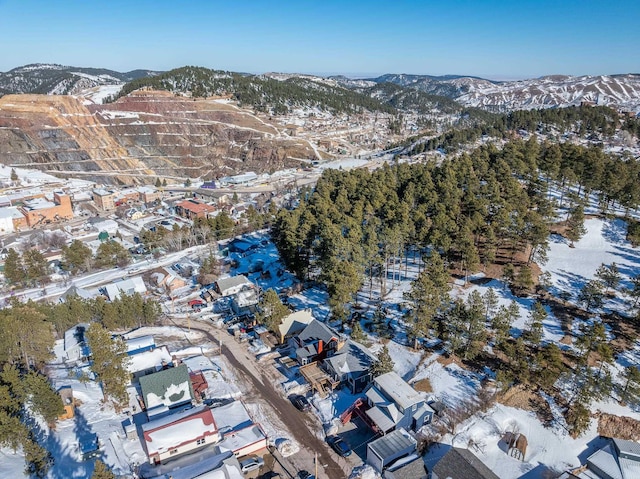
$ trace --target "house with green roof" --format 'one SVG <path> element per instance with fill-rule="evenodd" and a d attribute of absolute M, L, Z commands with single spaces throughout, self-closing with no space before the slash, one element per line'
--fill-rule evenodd
<path fill-rule="evenodd" d="M 142 395 L 147 411 L 156 408 L 175 408 L 191 402 L 195 397 L 193 387 L 189 375 L 188 369 L 186 363 L 179 366 L 168 368 L 152 374 L 140 377 L 140 386 L 142 391 Z"/>

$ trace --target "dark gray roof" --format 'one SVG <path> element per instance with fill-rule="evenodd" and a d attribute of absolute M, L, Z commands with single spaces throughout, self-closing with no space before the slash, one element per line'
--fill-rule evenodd
<path fill-rule="evenodd" d="M 426 470 L 424 462 L 421 456 L 417 458 L 396 469 L 393 467 L 393 477 L 405 479 L 427 479 L 428 476 Z"/>
<path fill-rule="evenodd" d="M 499 479 L 499 477 L 495 474 L 470 451 L 466 449 L 452 447 L 438 462 L 432 470 L 440 478 L 463 479 Z"/>
<path fill-rule="evenodd" d="M 313 320 L 298 336 L 299 340 L 305 343 L 314 342 L 320 340 L 322 340 L 325 344 L 329 342 L 334 338 L 338 338 L 340 336 L 332 330 L 325 324 L 317 320 Z"/>
<path fill-rule="evenodd" d="M 344 346 L 334 356 L 330 357 L 325 360 L 337 374 L 346 373 L 356 379 L 367 373 L 376 359 L 370 351 L 364 346 L 354 341 L 348 340 Z"/>
<path fill-rule="evenodd" d="M 368 446 L 379 458 L 388 458 L 411 447 L 416 447 L 416 442 L 407 432 L 402 429 L 398 429 L 391 432 L 369 443 Z"/>

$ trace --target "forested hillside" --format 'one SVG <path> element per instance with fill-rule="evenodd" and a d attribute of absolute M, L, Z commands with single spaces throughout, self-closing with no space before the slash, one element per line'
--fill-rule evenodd
<path fill-rule="evenodd" d="M 529 276 L 531 262 L 544 259 L 550 223 L 556 214 L 547 191 L 551 181 L 564 192 L 561 202 L 570 202 L 572 207 L 580 206 L 584 198 L 594 191 L 600 192 L 601 206 L 605 211 L 614 203 L 633 209 L 640 203 L 640 166 L 635 162 L 605 155 L 600 148 L 550 143 L 540 144 L 533 138 L 526 142 L 519 140 L 508 143 L 500 150 L 492 146 L 482 147 L 469 154 L 446 160 L 439 165 L 433 163 L 387 166 L 373 172 L 358 170 L 347 172 L 327 170 L 319 181 L 314 192 L 293 211 L 281 210 L 272 232 L 285 263 L 301 278 L 316 277 L 327 283 L 333 314 L 341 319 L 346 317 L 345 305 L 350 303 L 363 282 L 379 277 L 384 286 L 389 258 L 433 249 L 462 274 L 493 263 L 506 264 L 515 263 L 517 273 Z M 569 185 L 578 185 L 578 196 L 569 193 Z"/>
<path fill-rule="evenodd" d="M 187 66 L 166 72 L 154 77 L 137 79 L 125 85 L 118 96 L 123 96 L 135 90 L 145 87 L 179 93 L 190 93 L 195 97 L 206 97 L 216 95 L 229 95 L 238 101 L 242 106 L 250 106 L 260 111 L 268 111 L 276 114 L 285 113 L 297 107 L 314 108 L 340 113 L 356 113 L 362 110 L 396 113 L 394 108 L 366 95 L 340 87 L 334 87 L 307 79 L 294 77 L 281 81 L 266 77 L 211 70 L 206 68 Z"/>
<path fill-rule="evenodd" d="M 608 107 L 594 107 L 586 106 L 554 109 L 528 110 L 515 111 L 507 114 L 495 115 L 485 114 L 483 122 L 478 122 L 470 127 L 455 128 L 440 135 L 426 140 L 408 139 L 406 145 L 414 145 L 408 150 L 409 155 L 440 149 L 447 153 L 454 152 L 486 135 L 491 137 L 508 139 L 514 131 L 523 130 L 530 133 L 544 134 L 558 137 L 567 132 L 573 132 L 581 138 L 589 137 L 593 140 L 602 140 L 611 138 L 616 132 L 619 127 L 637 137 L 640 132 L 640 119 L 627 117 L 623 120 L 619 120 L 619 115 L 615 110 Z"/>

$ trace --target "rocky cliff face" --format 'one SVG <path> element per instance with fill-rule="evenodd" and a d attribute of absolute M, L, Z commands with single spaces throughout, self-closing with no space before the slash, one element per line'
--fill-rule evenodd
<path fill-rule="evenodd" d="M 170 179 L 199 178 L 207 179 L 249 171 L 262 172 L 301 165 L 299 159 L 315 159 L 318 155 L 307 141 L 288 136 L 284 129 L 266 119 L 259 118 L 249 111 L 240 109 L 223 99 L 195 100 L 162 92 L 144 91 L 134 93 L 112 104 L 100 105 L 85 105 L 82 100 L 71 96 L 9 95 L 0 98 L 0 160 L 3 164 L 36 168 L 60 175 L 83 177 L 107 183 L 148 183 L 150 176 Z"/>

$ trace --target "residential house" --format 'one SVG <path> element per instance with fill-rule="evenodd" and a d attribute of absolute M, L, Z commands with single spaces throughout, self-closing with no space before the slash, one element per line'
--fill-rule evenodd
<path fill-rule="evenodd" d="M 170 295 L 176 290 L 185 286 L 187 283 L 185 279 L 177 275 L 173 274 L 168 268 L 163 267 L 154 269 L 151 274 L 151 279 L 155 282 L 156 286 L 164 288 Z"/>
<path fill-rule="evenodd" d="M 218 442 L 221 437 L 211 410 L 208 406 L 203 405 L 145 423 L 141 428 L 150 464 L 159 464 Z"/>
<path fill-rule="evenodd" d="M 499 477 L 495 474 L 470 451 L 467 449 L 452 447 L 436 464 L 431 472 L 431 479 L 467 479 L 471 478 L 478 479 L 499 479 Z"/>
<path fill-rule="evenodd" d="M 372 466 L 378 473 L 382 474 L 384 470 L 398 460 L 415 454 L 417 449 L 417 442 L 404 428 L 399 428 L 367 444 L 367 453 L 366 462 Z"/>
<path fill-rule="evenodd" d="M 65 302 L 67 298 L 72 297 L 76 297 L 85 300 L 89 300 L 95 298 L 96 294 L 92 293 L 85 289 L 77 286 L 73 285 L 59 297 L 59 302 Z"/>
<path fill-rule="evenodd" d="M 78 361 L 86 359 L 90 356 L 90 351 L 85 338 L 85 333 L 89 327 L 89 323 L 81 323 L 65 331 L 64 338 L 64 355 L 65 361 Z"/>
<path fill-rule="evenodd" d="M 254 315 L 257 311 L 257 306 L 259 302 L 259 295 L 256 287 L 250 287 L 242 290 L 232 296 L 231 307 L 234 313 L 239 316 L 245 316 Z"/>
<path fill-rule="evenodd" d="M 371 369 L 377 358 L 366 347 L 361 344 L 348 339 L 341 348 L 332 356 L 326 358 L 323 362 L 323 368 L 331 375 L 333 379 L 347 385 L 353 394 L 360 393 L 368 386 L 372 379 Z"/>
<path fill-rule="evenodd" d="M 122 294 L 128 295 L 132 295 L 136 293 L 144 294 L 148 291 L 141 276 L 131 277 L 132 278 L 123 279 L 107 285 L 104 287 L 104 291 L 109 300 L 112 301 L 119 299 Z"/>
<path fill-rule="evenodd" d="M 305 309 L 290 314 L 283 318 L 280 325 L 278 327 L 279 337 L 279 341 L 282 345 L 289 339 L 303 331 L 314 319 L 311 309 Z"/>
<path fill-rule="evenodd" d="M 599 479 L 631 479 L 640 478 L 640 443 L 616 438 L 612 438 L 604 447 L 587 458 L 587 469 Z"/>
<path fill-rule="evenodd" d="M 127 364 L 127 370 L 131 375 L 132 380 L 136 380 L 144 376 L 155 373 L 173 366 L 173 360 L 171 354 L 166 346 L 161 346 L 151 350 L 143 351 L 129 357 Z"/>
<path fill-rule="evenodd" d="M 434 411 L 426 404 L 424 396 L 414 389 L 395 372 L 390 372 L 374 378 L 373 382 L 365 393 L 369 407 L 365 414 L 380 432 L 387 433 L 395 429 L 402 428 L 416 431 L 425 424 L 431 423 Z"/>
<path fill-rule="evenodd" d="M 300 334 L 293 339 L 294 344 L 296 348 L 295 352 L 296 358 L 300 365 L 305 365 L 317 361 L 321 361 L 328 357 L 334 355 L 344 342 L 340 335 L 325 324 L 314 319 L 304 328 Z"/>
<path fill-rule="evenodd" d="M 141 465 L 138 470 L 138 474 L 141 479 L 243 479 L 245 476 L 241 473 L 240 465 L 235 455 L 231 451 L 222 452 L 218 452 L 216 446 L 208 446 L 200 452 L 197 462 L 188 456 L 180 457 L 165 464 L 153 465 L 146 463 Z"/>
<path fill-rule="evenodd" d="M 242 402 L 238 401 L 234 401 L 229 404 L 211 409 L 219 429 L 223 437 L 221 441 L 218 445 L 221 451 L 230 450 L 238 457 L 251 454 L 259 453 L 267 448 L 267 437 L 259 424 L 254 423 Z"/>
<path fill-rule="evenodd" d="M 180 216 L 193 220 L 197 218 L 207 218 L 216 211 L 216 207 L 193 199 L 190 199 L 179 202 L 175 205 L 176 213 Z"/>
<path fill-rule="evenodd" d="M 176 408 L 191 403 L 195 396 L 189 375 L 188 369 L 185 364 L 181 364 L 175 367 L 165 369 L 155 373 L 140 377 L 140 384 L 142 393 L 142 397 L 147 410 L 163 406 L 167 408 Z"/>
<path fill-rule="evenodd" d="M 127 355 L 131 356 L 137 354 L 148 351 L 153 350 L 156 346 L 155 341 L 153 336 L 148 335 L 138 337 L 125 339 L 125 344 L 127 351 Z"/>
<path fill-rule="evenodd" d="M 238 275 L 230 277 L 216 280 L 216 289 L 219 294 L 224 297 L 234 295 L 243 290 L 247 288 L 255 288 L 254 283 L 249 280 L 246 276 L 242 275 Z"/>

